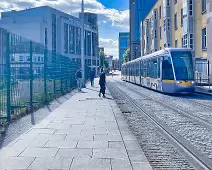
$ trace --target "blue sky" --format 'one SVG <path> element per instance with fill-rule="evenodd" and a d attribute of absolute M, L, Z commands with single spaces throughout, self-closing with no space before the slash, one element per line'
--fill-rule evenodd
<path fill-rule="evenodd" d="M 105 52 L 109 55 L 113 55 L 116 59 L 118 56 L 118 36 L 119 32 L 124 32 L 129 31 L 129 19 L 128 0 L 84 0 L 85 4 L 85 11 L 91 11 L 98 14 L 98 18 L 100 38 L 100 46 L 105 47 Z M 47 5 L 72 15 L 77 16 L 80 11 L 81 5 L 81 0 L 14 0 L 0 0 L 0 12 L 4 11 L 13 10 L 20 10 L 32 7 Z"/>
<path fill-rule="evenodd" d="M 107 8 L 113 8 L 119 10 L 128 10 L 129 8 L 129 0 L 98 0 L 98 2 L 99 2 L 105 6 Z"/>

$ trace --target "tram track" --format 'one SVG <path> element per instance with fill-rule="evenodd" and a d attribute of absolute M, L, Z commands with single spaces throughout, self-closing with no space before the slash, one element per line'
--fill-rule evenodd
<path fill-rule="evenodd" d="M 156 102 L 165 107 L 175 111 L 176 112 L 177 112 L 186 116 L 189 118 L 193 119 L 203 126 L 212 131 L 212 122 L 206 119 L 204 119 L 200 117 L 199 116 L 194 114 L 191 112 L 190 112 L 180 109 L 177 107 L 165 104 L 165 103 L 153 98 L 153 97 L 148 96 L 126 85 L 115 80 L 115 81 L 121 85 L 127 87 L 125 88 L 130 88 L 130 90 L 134 91 L 134 92 L 138 93 L 143 96 L 144 96 L 149 99 Z M 212 112 L 212 107 L 210 107 L 210 108 Z"/>
<path fill-rule="evenodd" d="M 141 112 L 144 113 L 147 118 L 158 128 L 161 133 L 167 136 L 172 141 L 173 145 L 178 147 L 181 152 L 184 152 L 187 156 L 188 160 L 192 162 L 192 164 L 200 166 L 196 169 L 212 169 L 212 162 L 210 158 L 194 146 L 186 139 L 177 132 L 171 127 L 158 118 L 156 115 L 152 114 L 143 108 L 142 107 L 138 98 L 134 99 L 127 94 L 123 92 L 123 88 L 116 87 L 117 91 L 121 93 L 128 101 L 130 103 L 137 109 Z M 186 117 L 191 119 L 202 126 L 206 127 L 211 130 L 211 125 L 203 119 L 193 116 L 189 115 L 189 113 L 184 113 L 185 111 L 180 110 L 177 108 L 172 107 L 174 106 L 169 106 L 159 101 L 139 92 L 135 89 L 131 87 L 131 88 L 118 81 L 114 80 L 117 83 L 121 86 L 126 88 L 130 91 L 147 99 L 152 102 L 153 101 L 161 105 L 178 113 L 178 114 L 186 116 Z"/>

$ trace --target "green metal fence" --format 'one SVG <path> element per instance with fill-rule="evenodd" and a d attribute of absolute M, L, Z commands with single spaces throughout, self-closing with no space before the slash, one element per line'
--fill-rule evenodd
<path fill-rule="evenodd" d="M 5 122 L 9 121 L 14 117 L 18 115 L 32 112 L 36 109 L 49 102 L 55 98 L 70 92 L 76 85 L 75 73 L 78 68 L 80 68 L 80 61 L 76 62 L 69 58 L 55 53 L 51 51 L 46 50 L 44 46 L 38 43 L 33 42 L 28 40 L 24 38 L 8 32 L 5 30 L 0 28 L 0 125 L 2 126 Z M 88 78 L 89 69 L 85 67 L 86 73 L 86 78 Z"/>

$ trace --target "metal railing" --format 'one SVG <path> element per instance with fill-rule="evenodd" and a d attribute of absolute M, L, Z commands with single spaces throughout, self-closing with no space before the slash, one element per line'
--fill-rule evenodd
<path fill-rule="evenodd" d="M 195 64 L 196 66 L 195 76 L 196 84 L 197 86 L 201 86 L 205 88 L 205 89 L 210 91 L 211 89 L 210 75 L 209 74 L 210 72 L 209 67 L 210 69 L 209 65 L 209 61 L 207 59 L 203 59 L 201 60 L 197 60 Z"/>
<path fill-rule="evenodd" d="M 45 46 L 38 43 L 33 42 L 24 38 L 11 33 L 1 28 L 0 29 L 0 127 L 5 125 L 9 121 L 19 115 L 24 114 L 30 113 L 34 111 L 40 107 L 48 103 L 55 98 L 70 92 L 74 88 L 76 87 L 76 83 L 75 74 L 77 69 L 81 67 L 79 59 L 77 62 L 67 57 L 57 54 L 54 52 L 46 50 Z M 85 67 L 86 78 L 88 78 L 89 67 Z"/>

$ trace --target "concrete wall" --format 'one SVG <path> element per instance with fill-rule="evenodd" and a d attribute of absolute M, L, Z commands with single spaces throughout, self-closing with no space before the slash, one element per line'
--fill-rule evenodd
<path fill-rule="evenodd" d="M 212 35 L 212 2 L 211 0 L 207 0 L 207 38 L 208 36 L 207 41 L 207 53 L 210 64 L 210 79 L 212 83 L 212 37 L 211 39 Z"/>

